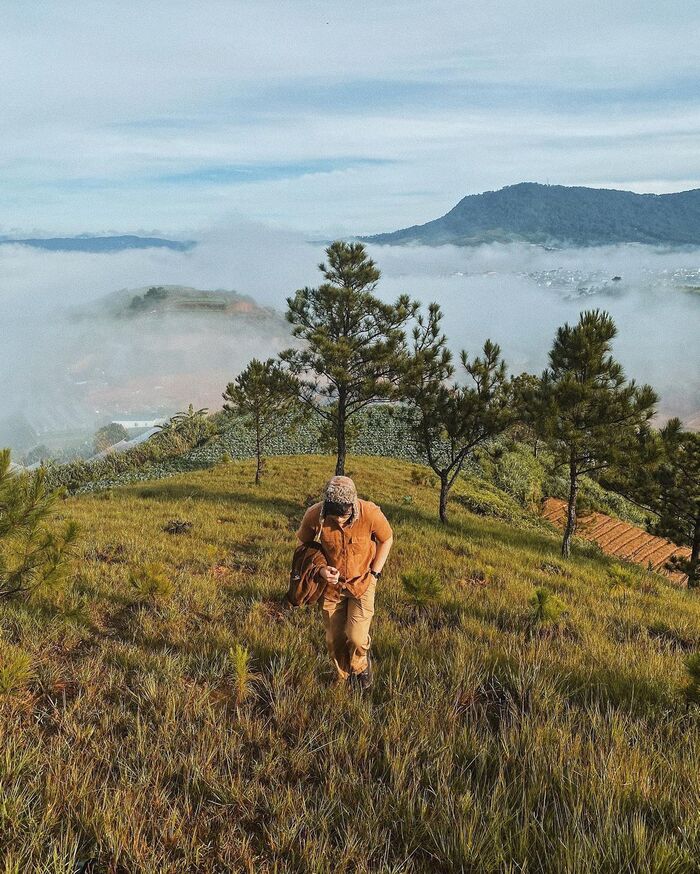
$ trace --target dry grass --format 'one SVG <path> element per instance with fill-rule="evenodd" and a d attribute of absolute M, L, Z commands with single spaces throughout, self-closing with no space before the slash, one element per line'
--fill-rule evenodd
<path fill-rule="evenodd" d="M 559 534 L 471 513 L 456 500 L 447 529 L 435 522 L 437 491 L 411 477 L 411 465 L 377 459 L 353 459 L 350 466 L 363 495 L 379 502 L 395 527 L 396 545 L 379 591 L 374 633 L 376 684 L 368 700 L 331 685 L 319 617 L 312 611 L 285 612 L 279 608 L 295 529 L 308 495 L 317 495 L 331 470 L 330 458 L 270 459 L 262 487 L 252 487 L 252 463 L 245 462 L 66 502 L 61 511 L 81 524 L 83 556 L 76 562 L 72 588 L 29 603 L 0 606 L 0 745 L 0 872 L 69 874 L 78 860 L 97 858 L 97 871 L 115 872 L 480 872 L 696 872 L 700 855 L 700 737 L 697 705 L 688 703 L 686 661 L 700 646 L 700 608 L 696 594 L 680 591 L 641 570 L 620 569 L 581 543 L 567 566 L 558 558 Z M 416 604 L 401 586 L 402 575 L 437 574 L 444 584 L 438 601 Z M 556 623 L 533 622 L 532 597 L 540 587 L 566 605 Z M 163 530 L 173 518 L 193 523 L 176 537 Z M 460 482 L 456 493 L 468 499 L 471 486 Z"/>

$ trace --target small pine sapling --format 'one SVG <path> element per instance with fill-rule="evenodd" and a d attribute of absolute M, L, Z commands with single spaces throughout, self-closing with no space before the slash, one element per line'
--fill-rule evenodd
<path fill-rule="evenodd" d="M 229 658 L 231 666 L 231 670 L 230 674 L 233 690 L 234 703 L 237 708 L 250 696 L 253 684 L 257 678 L 255 673 L 251 672 L 251 657 L 247 648 L 238 643 L 229 649 Z"/>
<path fill-rule="evenodd" d="M 566 605 L 562 600 L 543 587 L 538 587 L 533 594 L 529 602 L 532 609 L 531 617 L 533 622 L 541 626 L 551 627 L 559 623 L 566 611 Z"/>
<path fill-rule="evenodd" d="M 695 653 L 688 657 L 685 663 L 687 679 L 683 692 L 687 705 L 695 704 L 696 705 L 700 704 L 700 653 Z"/>
<path fill-rule="evenodd" d="M 150 562 L 132 568 L 129 575 L 129 583 L 135 591 L 138 602 L 155 604 L 167 600 L 173 592 L 173 585 L 167 574 L 166 568 L 158 562 Z"/>
<path fill-rule="evenodd" d="M 21 690 L 30 682 L 34 675 L 31 658 L 29 654 L 14 646 L 3 643 L 0 647 L 0 696 L 6 696 L 14 694 Z"/>
<path fill-rule="evenodd" d="M 442 596 L 444 586 L 442 581 L 437 574 L 427 571 L 414 571 L 414 572 L 402 575 L 401 580 L 403 588 L 413 603 L 418 605 L 422 605 L 439 602 Z"/>
<path fill-rule="evenodd" d="M 0 598 L 18 595 L 26 596 L 38 589 L 57 585 L 63 578 L 67 565 L 67 559 L 77 538 L 77 526 L 70 521 L 61 528 L 50 524 L 55 503 L 60 494 L 47 488 L 45 468 L 32 474 L 16 473 L 11 467 L 9 450 L 1 450 L 0 455 Z"/>

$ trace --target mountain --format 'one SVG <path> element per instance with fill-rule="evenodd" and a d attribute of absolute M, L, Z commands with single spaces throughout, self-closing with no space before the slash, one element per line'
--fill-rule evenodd
<path fill-rule="evenodd" d="M 451 210 L 440 218 L 421 225 L 363 238 L 367 242 L 376 244 L 471 245 L 488 242 L 526 242 L 545 245 L 595 246 L 630 242 L 672 246 L 700 245 L 700 189 L 661 195 L 633 193 L 629 191 L 521 183 L 498 190 L 465 197 Z"/>
<path fill-rule="evenodd" d="M 66 252 L 111 253 L 131 249 L 165 248 L 177 251 L 188 251 L 196 245 L 194 241 L 183 241 L 133 235 L 105 236 L 96 236 L 83 235 L 72 237 L 36 238 L 17 239 L 4 237 L 0 239 L 0 245 L 22 245 L 52 251 Z"/>

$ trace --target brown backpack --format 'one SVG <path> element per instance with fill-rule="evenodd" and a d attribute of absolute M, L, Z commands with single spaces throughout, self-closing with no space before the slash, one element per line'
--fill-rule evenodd
<path fill-rule="evenodd" d="M 323 595 L 327 584 L 317 572 L 328 564 L 324 550 L 320 542 L 316 540 L 300 544 L 294 551 L 290 573 L 289 588 L 285 598 L 293 607 L 308 606 L 314 605 Z"/>

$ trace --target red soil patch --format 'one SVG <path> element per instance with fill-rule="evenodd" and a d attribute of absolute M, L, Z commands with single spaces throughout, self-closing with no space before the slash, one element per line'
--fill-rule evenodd
<path fill-rule="evenodd" d="M 578 518 L 577 534 L 585 539 L 597 543 L 605 553 L 646 567 L 650 565 L 654 571 L 664 574 L 678 585 L 687 585 L 687 576 L 681 572 L 669 570 L 665 565 L 673 557 L 690 558 L 690 548 L 679 546 L 666 539 L 652 535 L 640 528 L 597 512 Z M 565 501 L 554 498 L 547 498 L 543 504 L 541 513 L 543 517 L 561 529 L 565 527 L 567 506 Z"/>

